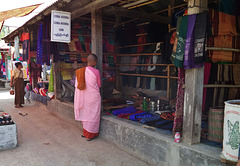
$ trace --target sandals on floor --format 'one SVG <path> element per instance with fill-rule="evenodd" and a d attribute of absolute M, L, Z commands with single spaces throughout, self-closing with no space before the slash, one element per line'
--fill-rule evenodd
<path fill-rule="evenodd" d="M 86 138 L 88 142 L 89 141 L 90 141 L 94 138 Z M 83 136 L 82 134 L 81 137 L 85 138 L 84 134 Z"/>
<path fill-rule="evenodd" d="M 94 138 L 87 138 L 87 141 L 90 141 Z"/>

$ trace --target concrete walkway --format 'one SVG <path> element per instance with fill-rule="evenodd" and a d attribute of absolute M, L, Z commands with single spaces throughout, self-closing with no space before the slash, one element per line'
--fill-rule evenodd
<path fill-rule="evenodd" d="M 37 107 L 32 103 L 26 103 L 24 108 L 16 109 L 13 103 L 14 101 L 13 96 L 10 96 L 8 91 L 0 91 L 0 107 L 6 112 L 10 114 L 17 125 L 18 131 L 18 146 L 16 149 L 0 151 L 0 166 L 77 166 L 148 166 L 149 164 L 131 155 L 127 152 L 117 148 L 112 144 L 100 137 L 90 141 L 86 141 L 86 139 L 81 137 L 82 129 L 75 125 L 57 117 L 46 110 L 42 107 Z M 26 116 L 19 115 L 19 111 L 23 114 L 29 114 Z"/>

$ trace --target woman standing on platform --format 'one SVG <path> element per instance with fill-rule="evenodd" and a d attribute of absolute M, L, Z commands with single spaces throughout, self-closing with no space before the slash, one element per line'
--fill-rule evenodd
<path fill-rule="evenodd" d="M 24 104 L 24 100 L 25 90 L 24 92 L 25 85 L 23 77 L 23 71 L 21 70 L 23 67 L 22 63 L 21 62 L 17 62 L 16 64 L 15 62 L 16 69 L 13 70 L 11 80 L 10 86 L 13 87 L 14 85 L 15 93 L 15 108 L 19 108 L 23 107 L 22 104 Z"/>

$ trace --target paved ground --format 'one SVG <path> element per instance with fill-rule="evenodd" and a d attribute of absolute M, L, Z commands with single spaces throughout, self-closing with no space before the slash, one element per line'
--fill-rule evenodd
<path fill-rule="evenodd" d="M 42 107 L 37 107 L 32 104 L 34 103 L 27 103 L 24 108 L 16 109 L 13 104 L 13 96 L 10 96 L 8 91 L 0 91 L 0 107 L 6 112 L 10 114 L 17 125 L 18 131 L 18 146 L 16 149 L 0 151 L 0 166 L 147 166 L 149 164 L 133 156 L 126 152 L 116 148 L 114 145 L 101 138 L 98 138 L 89 142 L 85 139 L 81 137 L 82 131 L 79 127 L 71 123 L 66 123 L 64 120 L 57 117 L 50 113 Z M 23 114 L 27 113 L 27 116 L 23 116 L 19 115 L 19 111 Z"/>

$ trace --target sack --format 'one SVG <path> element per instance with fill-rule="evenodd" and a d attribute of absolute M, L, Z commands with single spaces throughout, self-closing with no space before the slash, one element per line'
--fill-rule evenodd
<path fill-rule="evenodd" d="M 8 92 L 10 92 L 10 95 L 14 95 L 15 94 L 14 89 L 10 88 L 12 89 Z"/>

